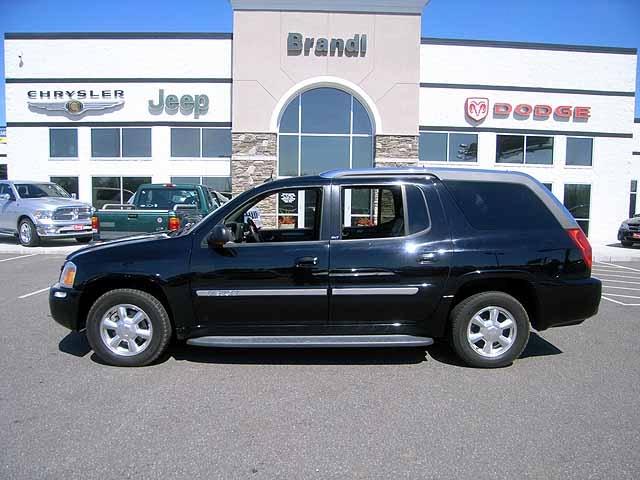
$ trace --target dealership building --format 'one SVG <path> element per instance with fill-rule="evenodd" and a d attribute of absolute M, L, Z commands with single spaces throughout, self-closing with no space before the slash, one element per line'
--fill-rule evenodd
<path fill-rule="evenodd" d="M 640 123 L 634 119 L 637 49 L 511 42 L 421 38 L 421 14 L 426 0 L 350 1 L 233 0 L 233 33 L 17 33 L 5 35 L 7 156 L 0 159 L 10 179 L 54 180 L 81 199 L 96 205 L 125 202 L 142 182 L 202 182 L 222 192 L 238 193 L 269 178 L 311 174 L 335 168 L 410 166 L 506 169 L 529 173 L 545 184 L 568 207 L 594 242 L 614 242 L 620 222 L 640 209 L 637 191 L 640 174 Z"/>

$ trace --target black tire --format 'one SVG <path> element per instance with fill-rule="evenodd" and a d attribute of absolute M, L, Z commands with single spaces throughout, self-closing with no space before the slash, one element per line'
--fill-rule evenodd
<path fill-rule="evenodd" d="M 172 328 L 169 317 L 162 303 L 155 297 L 143 291 L 131 289 L 116 289 L 108 292 L 99 297 L 90 309 L 87 319 L 86 330 L 88 340 L 96 355 L 105 363 L 116 366 L 146 366 L 158 359 L 167 350 L 172 334 Z M 100 324 L 103 316 L 112 308 L 121 304 L 127 304 L 132 305 L 144 311 L 151 323 L 152 333 L 149 343 L 139 354 L 128 356 L 123 356 L 111 351 L 103 341 L 100 330 Z"/>
<path fill-rule="evenodd" d="M 503 292 L 490 291 L 473 295 L 465 299 L 455 306 L 450 315 L 450 331 L 453 348 L 459 357 L 469 366 L 483 368 L 494 368 L 510 365 L 522 352 L 527 344 L 530 331 L 530 324 L 528 315 L 522 304 L 513 297 Z M 483 309 L 492 306 L 507 311 L 512 317 L 515 323 L 515 337 L 510 347 L 503 353 L 497 356 L 491 357 L 484 356 L 473 349 L 467 338 L 468 328 L 475 315 Z M 479 349 L 484 343 L 482 339 L 475 343 Z M 497 342 L 493 344 L 500 346 Z"/>
<path fill-rule="evenodd" d="M 621 243 L 623 247 L 632 247 L 634 242 L 630 241 L 626 241 L 624 239 Z"/>
<path fill-rule="evenodd" d="M 21 245 L 30 247 L 34 247 L 40 245 L 40 237 L 38 236 L 36 228 L 32 221 L 28 218 L 22 218 L 18 224 L 18 240 Z M 28 239 L 23 239 L 23 235 L 21 235 L 22 228 L 26 228 L 30 229 L 30 234 Z"/>
<path fill-rule="evenodd" d="M 75 239 L 78 243 L 85 244 L 86 244 L 92 241 L 93 238 L 90 236 L 88 237 L 76 237 L 76 239 Z"/>

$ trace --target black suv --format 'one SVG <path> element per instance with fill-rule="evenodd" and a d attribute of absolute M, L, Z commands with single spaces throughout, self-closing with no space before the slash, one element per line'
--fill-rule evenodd
<path fill-rule="evenodd" d="M 522 173 L 455 169 L 370 169 L 330 171 L 320 175 L 284 179 L 265 183 L 237 196 L 189 230 L 141 236 L 87 247 L 69 255 L 56 285 L 50 290 L 50 307 L 54 320 L 71 329 L 85 329 L 90 343 L 99 358 L 113 365 L 136 366 L 149 364 L 163 354 L 172 338 L 202 347 L 424 347 L 447 337 L 460 358 L 473 367 L 496 367 L 510 364 L 525 348 L 531 327 L 540 330 L 555 326 L 577 324 L 597 313 L 601 292 L 601 281 L 591 277 L 591 247 L 575 220 L 543 185 Z M 259 222 L 246 212 L 255 206 L 261 213 Z"/>

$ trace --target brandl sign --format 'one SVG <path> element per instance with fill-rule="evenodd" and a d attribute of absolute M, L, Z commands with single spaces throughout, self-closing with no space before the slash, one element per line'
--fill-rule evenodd
<path fill-rule="evenodd" d="M 300 33 L 290 32 L 287 38 L 287 51 L 289 56 L 298 56 L 302 54 L 309 56 L 312 49 L 316 56 L 328 56 L 365 57 L 367 49 L 367 34 L 356 34 L 351 38 L 346 39 L 338 38 L 331 38 L 331 39 L 320 37 L 316 39 L 313 37 L 305 37 Z"/>

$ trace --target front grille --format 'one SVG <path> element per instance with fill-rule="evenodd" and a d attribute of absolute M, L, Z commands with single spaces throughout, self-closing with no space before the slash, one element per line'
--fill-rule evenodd
<path fill-rule="evenodd" d="M 90 208 L 86 207 L 61 207 L 56 209 L 53 215 L 53 220 L 88 220 L 91 216 L 91 212 Z"/>
<path fill-rule="evenodd" d="M 640 232 L 640 224 L 629 224 L 629 230 L 632 232 Z"/>

